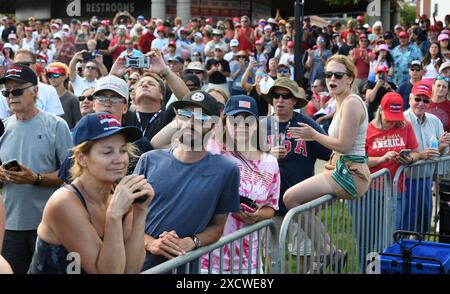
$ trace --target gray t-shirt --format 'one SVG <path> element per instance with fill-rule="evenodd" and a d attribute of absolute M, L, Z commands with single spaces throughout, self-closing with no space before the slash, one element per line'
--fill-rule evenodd
<path fill-rule="evenodd" d="M 21 121 L 17 120 L 15 115 L 10 116 L 4 121 L 5 127 L 5 133 L 0 139 L 0 160 L 3 162 L 14 159 L 23 164 L 33 172 L 43 174 L 55 171 L 59 168 L 60 164 L 64 159 L 68 151 L 72 146 L 72 139 L 66 122 L 61 118 L 43 111 L 39 111 L 37 115 L 30 119 L 25 121 Z M 3 193 L 6 211 L 6 229 L 15 231 L 32 230 L 36 229 L 41 220 L 44 207 L 47 201 L 57 187 L 34 186 L 29 184 L 23 184 L 5 183 Z"/>
<path fill-rule="evenodd" d="M 68 123 L 69 129 L 73 129 L 75 125 L 81 118 L 80 105 L 78 99 L 75 95 L 68 91 L 66 91 L 63 95 L 59 97 L 63 108 L 64 110 L 64 115 L 60 116 Z"/>
<path fill-rule="evenodd" d="M 156 238 L 164 231 L 175 230 L 178 236 L 182 238 L 203 232 L 209 223 L 216 214 L 227 214 L 231 212 L 239 212 L 239 194 L 238 190 L 240 181 L 238 165 L 221 155 L 214 155 L 208 152 L 206 156 L 198 162 L 189 164 L 178 161 L 173 155 L 171 149 L 149 151 L 141 156 L 135 169 L 134 173 L 144 175 L 155 191 L 155 196 L 150 205 L 146 221 L 145 233 Z M 152 255 L 148 251 L 144 265 L 144 270 L 149 268 L 165 261 L 165 257 Z"/>

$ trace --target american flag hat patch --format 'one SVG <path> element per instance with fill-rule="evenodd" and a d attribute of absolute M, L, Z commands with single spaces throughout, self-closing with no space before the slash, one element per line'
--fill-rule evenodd
<path fill-rule="evenodd" d="M 251 103 L 248 101 L 244 101 L 240 100 L 239 103 L 239 107 L 246 108 L 250 109 L 251 107 Z"/>

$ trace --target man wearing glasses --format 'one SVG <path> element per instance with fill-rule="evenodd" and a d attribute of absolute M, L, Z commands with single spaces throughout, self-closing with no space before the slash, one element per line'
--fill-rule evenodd
<path fill-rule="evenodd" d="M 411 92 L 413 85 L 420 81 L 421 81 L 422 78 L 424 73 L 423 70 L 422 62 L 419 60 L 415 60 L 411 62 L 409 69 L 409 72 L 410 78 L 408 81 L 401 83 L 396 92 L 401 95 L 404 101 L 404 110 L 407 110 L 409 107 L 409 100 Z"/>
<path fill-rule="evenodd" d="M 330 158 L 331 151 L 315 141 L 294 140 L 288 132 L 289 128 L 297 128 L 299 123 L 305 123 L 311 126 L 319 132 L 325 134 L 324 130 L 313 120 L 302 114 L 294 111 L 294 108 L 301 108 L 308 103 L 304 90 L 297 85 L 297 83 L 289 78 L 278 78 L 269 90 L 267 95 L 263 96 L 266 101 L 274 107 L 274 115 L 261 122 L 261 126 L 266 126 L 267 141 L 270 149 L 270 153 L 277 158 L 280 169 L 281 177 L 281 185 L 280 195 L 284 194 L 286 190 L 298 183 L 314 175 L 314 168 L 316 159 L 327 160 Z M 274 219 L 280 228 L 283 219 L 288 210 L 284 204 L 282 197 L 279 198 L 279 209 L 276 213 Z M 290 250 L 295 253 L 296 249 L 291 247 Z M 299 251 L 303 252 L 304 248 Z M 301 242 L 302 246 L 305 242 Z"/>
<path fill-rule="evenodd" d="M 64 111 L 57 93 L 55 89 L 51 86 L 38 81 L 38 93 L 36 103 L 37 108 L 58 116 L 64 115 Z M 14 59 L 14 63 L 18 65 L 28 66 L 36 74 L 36 58 L 35 54 L 28 50 L 24 49 L 21 49 L 16 52 Z M 6 98 L 0 95 L 0 118 L 4 119 L 14 113 L 12 111 L 8 106 Z"/>
<path fill-rule="evenodd" d="M 239 211 L 239 199 L 238 195 L 239 179 L 239 168 L 230 161 L 219 155 L 214 155 L 206 151 L 205 147 L 212 130 L 219 119 L 219 108 L 215 99 L 208 93 L 201 91 L 196 91 L 187 94 L 181 101 L 176 101 L 173 105 L 177 112 L 176 120 L 177 128 L 180 133 L 180 144 L 175 148 L 150 151 L 142 155 L 133 173 L 145 175 L 149 183 L 154 184 L 155 193 L 159 196 L 151 203 L 146 222 L 145 246 L 147 253 L 143 269 L 148 269 L 165 261 L 216 241 L 221 237 L 228 213 Z M 199 267 L 197 261 L 191 263 L 190 273 L 196 273 Z M 178 269 L 183 272 L 184 268 Z"/>
<path fill-rule="evenodd" d="M 41 220 L 44 207 L 48 199 L 52 194 L 63 182 L 57 178 L 57 172 L 66 155 L 67 151 L 72 147 L 72 141 L 68 126 L 63 119 L 38 109 L 36 103 L 38 92 L 38 80 L 35 72 L 27 66 L 19 65 L 13 65 L 7 70 L 0 83 L 5 85 L 2 93 L 6 98 L 8 105 L 14 114 L 5 120 L 5 133 L 0 139 L 0 160 L 4 163 L 15 158 L 21 168 L 14 171 L 3 166 L 0 167 L 0 181 L 4 184 L 3 193 L 6 210 L 6 229 L 3 250 L 2 254 L 12 267 L 14 272 L 23 274 L 27 272 L 34 251 L 37 232 L 37 227 Z"/>
<path fill-rule="evenodd" d="M 103 75 L 107 75 L 107 70 L 103 63 L 98 62 L 97 63 L 95 59 L 91 60 L 83 60 L 83 53 L 86 51 L 80 51 L 75 54 L 71 60 L 69 66 L 69 76 L 70 80 L 75 96 L 80 96 L 84 90 L 91 87 L 95 87 L 97 83 L 97 79 Z M 83 71 L 83 77 L 79 76 L 76 69 L 77 62 L 85 63 Z"/>
<path fill-rule="evenodd" d="M 62 106 L 64 110 L 64 115 L 60 116 L 68 123 L 69 129 L 73 129 L 76 123 L 81 119 L 81 115 L 79 102 L 76 96 L 67 90 L 64 83 L 68 76 L 68 68 L 65 64 L 58 62 L 54 62 L 49 65 L 47 72 L 47 78 L 50 83 L 56 90 L 61 102 Z"/>
<path fill-rule="evenodd" d="M 435 115 L 426 112 L 429 108 L 432 96 L 432 86 L 424 82 L 416 82 L 412 89 L 409 100 L 410 108 L 404 112 L 405 119 L 411 122 L 419 147 L 418 149 L 423 160 L 436 159 L 448 149 L 448 135 L 444 131 L 443 124 Z M 414 171 L 413 175 L 405 180 L 405 190 L 402 201 L 403 203 L 401 229 L 405 230 L 425 232 L 429 230 L 431 222 L 432 200 L 432 176 L 424 171 L 420 172 Z M 440 140 L 438 148 L 432 148 L 431 143 L 432 136 Z"/>

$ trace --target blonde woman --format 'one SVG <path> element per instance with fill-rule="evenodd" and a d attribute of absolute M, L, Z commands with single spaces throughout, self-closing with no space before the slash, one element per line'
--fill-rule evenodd
<path fill-rule="evenodd" d="M 61 188 L 52 195 L 45 207 L 42 220 L 38 228 L 38 238 L 36 242 L 36 248 L 30 268 L 30 273 L 53 274 L 78 273 L 95 273 L 99 274 L 110 273 L 118 274 L 129 273 L 139 273 L 142 267 L 145 255 L 144 242 L 145 221 L 148 207 L 154 195 L 154 191 L 142 175 L 126 175 L 130 156 L 135 148 L 130 144 L 143 136 L 140 130 L 134 127 L 122 127 L 115 117 L 108 113 L 93 113 L 83 117 L 78 123 L 73 136 L 74 140 L 73 165 L 71 169 L 72 183 Z"/>

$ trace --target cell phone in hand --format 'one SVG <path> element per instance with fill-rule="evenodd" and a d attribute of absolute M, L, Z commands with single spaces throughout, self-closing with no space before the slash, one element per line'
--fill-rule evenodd
<path fill-rule="evenodd" d="M 16 159 L 12 159 L 3 164 L 3 167 L 5 170 L 17 172 L 23 171 L 22 170 L 20 166 L 20 165 Z"/>
<path fill-rule="evenodd" d="M 240 205 L 241 209 L 247 212 L 253 213 L 257 211 L 259 207 L 258 206 L 255 201 L 243 196 L 240 196 Z"/>
<path fill-rule="evenodd" d="M 399 156 L 404 157 L 408 157 L 410 155 L 411 151 L 411 149 L 402 149 L 399 154 Z"/>
<path fill-rule="evenodd" d="M 147 200 L 148 196 L 149 195 L 144 195 L 139 197 L 135 199 L 134 198 L 133 204 L 136 203 L 141 204 L 145 202 Z M 123 178 L 120 178 L 116 180 L 116 184 L 119 184 L 122 179 Z M 142 191 L 140 189 L 136 189 L 133 193 L 138 192 Z"/>

